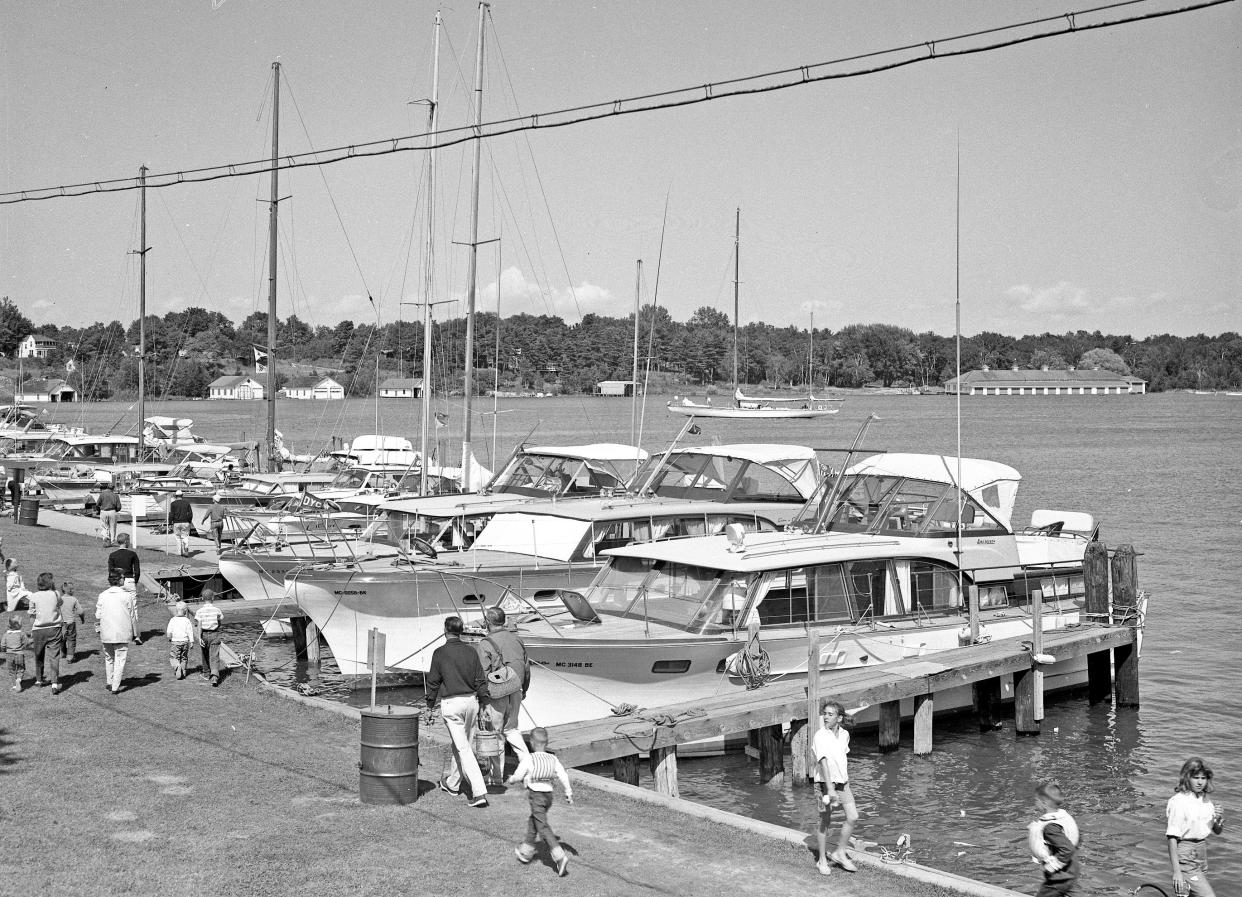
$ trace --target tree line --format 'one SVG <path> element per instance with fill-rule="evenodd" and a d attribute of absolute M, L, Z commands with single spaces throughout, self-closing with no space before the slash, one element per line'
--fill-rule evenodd
<path fill-rule="evenodd" d="M 813 330 L 751 322 L 739 329 L 735 357 L 731 319 L 719 310 L 701 306 L 686 322 L 674 321 L 666 309 L 647 305 L 638 313 L 640 380 L 651 373 L 663 387 L 684 390 L 733 384 L 734 362 L 741 387 L 780 388 L 886 386 L 936 387 L 955 374 L 954 338 L 888 324 L 862 324 Z M 1146 379 L 1149 391 L 1242 389 L 1242 338 L 1236 332 L 1182 337 L 1165 334 L 1142 339 L 1080 330 L 1018 337 L 987 331 L 961 339 L 962 371 L 990 368 L 1060 369 L 1097 367 Z M 475 322 L 475 382 L 482 393 L 492 388 L 590 393 L 599 381 L 631 378 L 635 316 L 613 317 L 590 314 L 574 325 L 554 316 L 521 314 L 498 320 L 494 314 L 478 313 Z M 267 313 L 255 311 L 238 325 L 222 313 L 194 307 L 146 318 L 146 390 L 149 398 L 205 397 L 210 383 L 221 375 L 255 372 L 255 350 L 267 351 Z M 292 376 L 331 374 L 354 396 L 374 395 L 377 378 L 422 377 L 422 323 L 399 321 L 380 326 L 344 320 L 334 326 L 311 326 L 294 315 L 276 321 L 278 386 Z M 0 353 L 12 359 L 21 340 L 33 332 L 57 343 L 47 359 L 23 365 L 22 379 L 53 376 L 67 380 L 83 400 L 134 397 L 138 387 L 139 323 L 98 322 L 83 326 L 34 325 L 7 297 L 0 299 Z M 433 324 L 431 384 L 436 391 L 460 392 L 465 364 L 465 319 L 459 318 Z"/>

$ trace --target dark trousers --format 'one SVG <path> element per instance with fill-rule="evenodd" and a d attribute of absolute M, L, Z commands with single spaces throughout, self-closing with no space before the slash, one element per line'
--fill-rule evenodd
<path fill-rule="evenodd" d="M 64 622 L 63 631 L 62 655 L 72 662 L 76 659 L 77 631 L 77 625 L 76 621 Z"/>
<path fill-rule="evenodd" d="M 221 674 L 220 653 L 220 642 L 221 634 L 219 630 L 201 632 L 201 654 L 202 662 L 201 671 L 205 674 L 209 673 L 213 678 L 219 678 Z"/>
<path fill-rule="evenodd" d="M 32 630 L 32 634 L 36 679 L 40 681 L 44 680 L 45 664 L 50 674 L 50 680 L 54 683 L 59 681 L 59 666 L 62 647 L 62 639 L 61 624 L 53 626 L 37 627 Z"/>
<path fill-rule="evenodd" d="M 547 792 L 528 790 L 530 807 L 530 812 L 525 843 L 535 845 L 538 837 L 542 837 L 551 850 L 559 847 L 559 842 L 548 821 L 548 813 L 554 798 L 553 792 Z"/>
<path fill-rule="evenodd" d="M 1036 897 L 1070 897 L 1078 893 L 1076 878 L 1053 880 L 1045 879 L 1038 892 Z"/>

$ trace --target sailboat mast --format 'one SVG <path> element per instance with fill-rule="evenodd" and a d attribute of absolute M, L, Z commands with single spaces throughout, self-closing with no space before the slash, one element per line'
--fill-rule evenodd
<path fill-rule="evenodd" d="M 438 106 L 438 65 L 442 19 L 442 13 L 436 10 L 433 61 L 432 92 L 429 104 L 428 132 L 432 147 L 429 151 L 428 166 L 427 237 L 426 243 L 422 358 L 423 383 L 420 397 L 422 402 L 420 445 L 421 465 L 420 494 L 426 495 L 428 491 L 428 468 L 431 410 L 431 347 L 432 293 L 434 289 L 434 242 L 433 231 L 435 216 L 435 180 L 437 153 L 435 147 Z"/>
<path fill-rule="evenodd" d="M 146 166 L 141 166 L 140 171 L 140 238 L 141 244 L 139 252 L 140 260 L 139 323 L 138 380 L 138 434 L 137 459 L 140 463 L 144 460 L 145 392 L 145 360 L 146 274 L 147 232 L 146 197 Z"/>
<path fill-rule="evenodd" d="M 633 399 L 631 415 L 631 444 L 636 445 L 638 421 L 638 372 L 640 328 L 640 312 L 642 269 L 642 260 L 638 259 L 636 263 L 635 298 L 634 313 L 634 331 L 632 361 L 632 377 Z"/>
<path fill-rule="evenodd" d="M 275 354 L 276 336 L 277 282 L 278 195 L 279 122 L 279 102 L 280 62 L 273 62 L 273 104 L 269 223 L 269 282 L 266 359 L 267 369 L 266 395 L 267 405 L 267 429 L 266 436 L 270 471 L 280 471 L 281 461 L 276 444 L 276 358 Z"/>
<path fill-rule="evenodd" d="M 461 472 L 461 489 L 468 492 L 471 477 L 472 453 L 471 446 L 473 374 L 474 331 L 477 291 L 478 237 L 478 224 L 481 166 L 481 142 L 484 37 L 484 23 L 489 4 L 480 1 L 476 56 L 474 160 L 472 182 L 472 194 L 467 295 L 465 350 L 463 432 Z"/>
<path fill-rule="evenodd" d="M 739 306 L 740 264 L 740 206 L 736 209 L 735 224 L 735 268 L 734 291 L 733 337 L 732 378 L 734 397 L 739 390 L 738 370 L 738 328 Z"/>

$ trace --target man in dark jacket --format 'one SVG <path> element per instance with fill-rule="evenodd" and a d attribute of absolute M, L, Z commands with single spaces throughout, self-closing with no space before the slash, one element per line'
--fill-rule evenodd
<path fill-rule="evenodd" d="M 179 555 L 187 558 L 190 554 L 189 545 L 190 530 L 193 522 L 193 513 L 191 504 L 184 496 L 183 490 L 178 489 L 169 507 L 169 520 L 179 545 Z"/>
<path fill-rule="evenodd" d="M 488 699 L 487 682 L 482 665 L 474 648 L 460 640 L 464 629 L 462 619 L 456 615 L 445 618 L 445 644 L 435 649 L 425 681 L 428 713 L 434 713 L 439 708 L 452 742 L 452 757 L 448 774 L 439 781 L 439 788 L 451 794 L 460 794 L 463 774 L 469 782 L 469 806 L 480 808 L 488 806 L 486 784 L 471 745 L 471 740 L 480 708 Z"/>
<path fill-rule="evenodd" d="M 122 587 L 132 594 L 137 595 L 137 584 L 140 578 L 140 563 L 137 553 L 129 548 L 130 538 L 128 533 L 122 532 L 117 535 L 116 543 L 119 547 L 108 555 L 108 569 L 121 571 L 123 581 Z"/>

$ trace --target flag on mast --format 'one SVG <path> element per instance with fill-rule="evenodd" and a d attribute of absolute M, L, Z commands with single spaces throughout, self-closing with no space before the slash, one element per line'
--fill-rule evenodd
<path fill-rule="evenodd" d="M 254 355 L 256 374 L 267 373 L 267 365 L 268 353 L 260 351 L 258 347 L 252 347 Z"/>
<path fill-rule="evenodd" d="M 66 372 L 71 373 L 76 370 L 76 366 L 75 361 L 71 358 L 66 361 Z"/>

